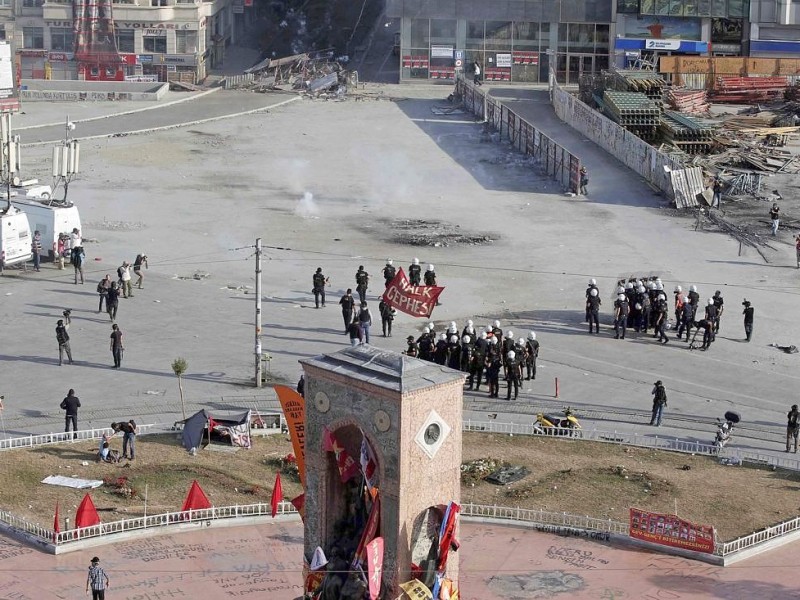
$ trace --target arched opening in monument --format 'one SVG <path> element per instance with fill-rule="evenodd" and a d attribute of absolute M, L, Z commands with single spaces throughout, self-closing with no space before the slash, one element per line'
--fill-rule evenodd
<path fill-rule="evenodd" d="M 430 588 L 433 584 L 437 563 L 439 559 L 439 552 L 440 532 L 446 509 L 444 505 L 431 506 L 419 514 L 413 523 L 411 542 L 411 552 L 412 562 L 419 567 L 420 571 L 419 579 Z"/>
<path fill-rule="evenodd" d="M 379 486 L 379 464 L 374 450 L 360 428 L 354 425 L 347 425 L 330 432 L 330 449 L 327 453 L 326 484 L 327 489 L 325 513 L 326 517 L 324 550 L 329 560 L 338 559 L 352 565 L 363 557 L 363 546 L 381 535 L 379 505 L 376 506 Z M 367 564 L 362 560 L 365 571 Z"/>

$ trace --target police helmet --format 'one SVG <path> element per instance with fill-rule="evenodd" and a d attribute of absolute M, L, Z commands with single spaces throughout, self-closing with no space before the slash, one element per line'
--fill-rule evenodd
<path fill-rule="evenodd" d="M 430 264 L 429 264 L 427 268 L 428 271 L 435 271 L 434 265 Z"/>
<path fill-rule="evenodd" d="M 419 259 L 415 257 L 414 256 L 412 263 L 412 264 L 417 265 L 419 265 Z"/>
<path fill-rule="evenodd" d="M 490 342 L 492 345 L 496 345 L 498 342 L 496 337 L 492 337 L 491 339 L 490 337 Z"/>
<path fill-rule="evenodd" d="M 633 283 L 631 282 L 627 282 L 625 286 L 625 289 L 633 289 Z"/>
<path fill-rule="evenodd" d="M 467 322 L 467 326 L 469 327 L 473 327 L 474 323 L 472 320 L 468 320 Z"/>
<path fill-rule="evenodd" d="M 506 332 L 506 336 L 504 336 L 508 339 L 513 339 L 513 331 L 510 330 Z"/>
<path fill-rule="evenodd" d="M 518 340 L 518 344 L 520 345 L 524 345 L 525 341 L 525 339 L 521 337 Z"/>
<path fill-rule="evenodd" d="M 439 336 L 439 340 L 446 341 L 446 334 L 444 333 L 440 333 Z"/>
<path fill-rule="evenodd" d="M 644 285 L 640 284 L 638 287 L 637 291 L 640 293 L 644 293 L 646 291 Z"/>
<path fill-rule="evenodd" d="M 529 331 L 528 338 L 531 340 L 535 340 L 536 338 L 536 333 L 532 331 L 530 333 Z"/>
<path fill-rule="evenodd" d="M 654 290 L 656 289 L 656 285 L 653 281 L 649 282 L 647 287 L 648 287 L 649 290 Z"/>
<path fill-rule="evenodd" d="M 658 299 L 661 300 L 666 301 L 666 295 L 662 293 L 660 295 L 659 293 Z"/>
<path fill-rule="evenodd" d="M 714 302 L 713 299 L 709 298 L 707 301 L 707 303 L 709 306 L 713 305 Z"/>
<path fill-rule="evenodd" d="M 500 326 L 500 322 L 499 320 L 495 320 L 493 324 L 493 326 L 499 328 Z"/>
<path fill-rule="evenodd" d="M 589 280 L 589 285 L 593 286 L 596 285 L 596 279 L 593 278 Z"/>
<path fill-rule="evenodd" d="M 624 293 L 625 289 L 624 287 L 620 286 L 617 289 L 617 294 L 619 294 Z"/>
<path fill-rule="evenodd" d="M 658 282 L 656 284 L 656 290 L 661 291 L 663 291 L 664 288 L 662 283 Z"/>
<path fill-rule="evenodd" d="M 471 337 L 468 335 L 464 335 L 462 338 L 462 342 L 466 344 L 469 344 L 471 341 Z"/>
<path fill-rule="evenodd" d="M 695 285 L 691 285 L 690 288 L 690 292 L 697 292 L 697 287 Z"/>
<path fill-rule="evenodd" d="M 424 335 L 425 334 L 429 334 L 431 330 L 430 329 L 430 328 L 426 326 L 423 330 Z"/>
<path fill-rule="evenodd" d="M 479 334 L 479 338 L 483 340 L 487 339 L 487 333 L 484 331 Z"/>
<path fill-rule="evenodd" d="M 626 298 L 627 297 L 623 294 L 618 294 L 618 300 L 625 300 Z"/>
<path fill-rule="evenodd" d="M 680 285 L 676 285 L 678 286 L 675 286 L 674 291 L 675 292 L 679 293 L 682 292 L 682 287 Z"/>
<path fill-rule="evenodd" d="M 451 335 L 450 338 L 450 343 L 454 343 L 452 344 L 458 343 L 458 336 L 456 335 Z"/>
<path fill-rule="evenodd" d="M 387 259 L 386 264 L 390 266 L 393 264 L 393 260 L 391 259 Z"/>

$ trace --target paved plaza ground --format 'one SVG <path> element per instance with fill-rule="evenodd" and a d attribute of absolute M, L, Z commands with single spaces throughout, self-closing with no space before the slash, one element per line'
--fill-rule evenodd
<path fill-rule="evenodd" d="M 623 166 L 555 119 L 543 92 L 513 92 L 527 117 L 581 157 L 592 175 L 588 197 L 569 197 L 504 146 L 481 142 L 480 126 L 467 116 L 441 117 L 431 112 L 451 90 L 443 87 L 375 86 L 385 99 L 337 102 L 298 100 L 277 106 L 294 96 L 218 91 L 181 104 L 78 124 L 77 135 L 97 136 L 82 143 L 81 175 L 68 190 L 83 216 L 88 282 L 75 286 L 71 273 L 46 266 L 41 273 L 8 272 L 0 281 L 1 364 L 4 436 L 59 430 L 64 420 L 57 405 L 71 387 L 81 399 L 80 427 L 87 428 L 134 416 L 141 423 L 170 423 L 180 416 L 178 386 L 169 364 L 179 355 L 190 363 L 185 383 L 189 410 L 271 400 L 271 392 L 252 387 L 254 238 L 265 241 L 263 349 L 271 354 L 270 377 L 293 384 L 301 374 L 296 360 L 346 347 L 337 301 L 362 263 L 374 279 L 368 296 L 376 318 L 381 268 L 388 256 L 405 268 L 414 256 L 435 265 L 445 291 L 433 317 L 438 325 L 473 319 L 478 326 L 497 318 L 520 335 L 535 329 L 542 345 L 539 375 L 513 404 L 467 392 L 464 406 L 472 418 L 522 419 L 543 404 L 649 410 L 652 382 L 663 379 L 670 397 L 664 434 L 711 441 L 713 418 L 734 407 L 753 430 L 733 440 L 742 447 L 780 453 L 785 412 L 796 399 L 797 359 L 768 345 L 797 343 L 797 271 L 788 233 L 770 265 L 725 236 L 694 231 L 693 221 L 675 216 L 660 197 Z M 588 543 L 538 534 L 467 526 L 461 538 L 511 549 L 510 535 L 531 552 L 491 553 L 464 542 L 462 571 L 467 598 L 511 597 L 503 586 L 527 587 L 509 577 L 558 571 L 578 577 L 552 576 L 570 589 L 564 598 L 791 598 L 793 546 L 721 571 L 645 553 L 591 546 L 591 552 L 609 563 L 572 565 L 549 546 L 586 549 Z M 644 337 L 615 342 L 609 327 L 612 288 L 619 275 L 659 273 L 667 286 L 697 284 L 703 301 L 720 288 L 728 308 L 718 340 L 709 353 L 694 352 L 675 340 L 663 347 Z M 234 541 L 253 536 L 273 553 L 272 526 L 176 536 L 165 544 L 200 548 L 197 561 L 175 557 L 145 563 L 130 550 L 142 541 L 96 550 L 129 598 L 166 598 L 169 590 L 199 591 L 211 580 L 194 575 L 178 587 L 175 578 L 198 567 L 205 556 L 225 555 L 238 592 L 262 585 L 247 580 L 262 564 Z M 83 571 L 93 551 L 53 559 L 6 542 L 0 598 L 70 597 L 65 590 L 81 591 Z M 111 370 L 108 316 L 97 313 L 96 281 L 141 251 L 151 258 L 144 289 L 120 303 L 118 320 L 127 340 L 122 371 Z M 438 227 L 493 239 L 493 243 L 420 247 L 397 242 L 395 220 L 438 221 Z M 58 125 L 66 115 L 92 116 L 86 106 L 25 104 L 23 142 L 58 139 Z M 602 335 L 589 337 L 582 322 L 584 290 L 589 277 L 597 278 L 603 300 Z M 72 308 L 73 366 L 58 367 L 54 327 L 64 308 Z M 423 324 L 400 314 L 390 339 L 373 327 L 372 344 L 400 351 L 406 335 L 418 334 Z M 49 171 L 50 148 L 38 145 L 24 151 L 25 176 L 43 178 Z M 320 265 L 331 278 L 328 307 L 315 311 L 310 293 L 312 272 Z M 739 305 L 745 296 L 757 307 L 754 342 L 744 344 Z M 234 118 L 135 135 L 125 133 L 221 115 L 228 106 L 230 114 L 264 109 Z M 601 425 L 650 432 L 643 421 Z M 299 526 L 286 524 L 286 542 L 299 545 Z M 283 548 L 276 562 L 295 565 L 298 554 Z M 159 584 L 149 589 L 134 584 L 157 575 Z M 553 399 L 555 377 L 561 385 L 560 399 Z M 666 567 L 649 573 L 648 564 Z"/>

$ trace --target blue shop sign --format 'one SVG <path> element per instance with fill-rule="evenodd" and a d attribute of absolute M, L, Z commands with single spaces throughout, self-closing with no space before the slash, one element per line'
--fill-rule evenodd
<path fill-rule="evenodd" d="M 702 41 L 668 40 L 648 39 L 626 38 L 617 38 L 615 41 L 615 49 L 620 50 L 638 50 L 661 51 L 671 51 L 691 53 L 708 53 L 708 42 Z"/>
<path fill-rule="evenodd" d="M 153 63 L 153 55 L 151 54 L 149 55 L 139 55 L 137 56 L 137 60 L 140 64 L 149 63 Z"/>
<path fill-rule="evenodd" d="M 800 42 L 794 41 L 781 41 L 759 40 L 750 40 L 750 49 L 751 53 L 756 52 L 785 53 L 783 54 L 800 54 Z"/>

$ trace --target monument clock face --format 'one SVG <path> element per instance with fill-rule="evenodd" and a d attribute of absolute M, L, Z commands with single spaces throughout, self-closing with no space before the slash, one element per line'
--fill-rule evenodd
<path fill-rule="evenodd" d="M 439 414 L 435 410 L 431 410 L 427 417 L 415 436 L 415 441 L 430 458 L 434 457 L 449 435 L 451 428 Z"/>
<path fill-rule="evenodd" d="M 317 410 L 321 413 L 327 413 L 330 409 L 330 400 L 328 396 L 323 392 L 318 392 L 314 398 L 314 404 Z"/>
<path fill-rule="evenodd" d="M 373 423 L 378 431 L 385 432 L 389 430 L 391 426 L 391 419 L 389 415 L 386 411 L 382 410 L 377 410 L 373 416 Z"/>

